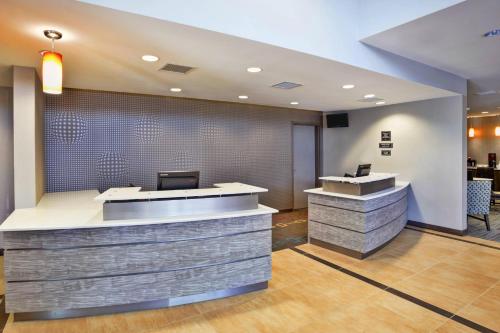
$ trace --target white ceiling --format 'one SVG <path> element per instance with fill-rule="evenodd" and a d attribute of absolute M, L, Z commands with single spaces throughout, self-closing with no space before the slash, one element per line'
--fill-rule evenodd
<path fill-rule="evenodd" d="M 10 85 L 10 79 L 7 69 L 12 65 L 40 67 L 40 58 L 38 51 L 49 48 L 50 43 L 43 35 L 42 30 L 55 28 L 63 33 L 63 40 L 56 42 L 56 50 L 62 53 L 64 58 L 64 87 L 184 97 L 239 102 L 237 95 L 246 95 L 250 97 L 245 103 L 298 108 L 323 111 L 364 108 L 376 105 L 356 101 L 366 94 L 372 93 L 387 100 L 387 104 L 392 104 L 455 95 L 447 91 L 387 76 L 329 60 L 261 43 L 142 16 L 68 0 L 44 0 L 43 4 L 36 0 L 1 0 L 0 5 L 0 44 L 2 48 L 0 55 L 0 85 Z M 166 62 L 197 67 L 186 75 L 158 71 Z M 281 81 L 301 82 L 302 87 L 287 91 L 269 87 Z M 141 60 L 142 54 L 153 54 L 161 57 L 158 63 L 146 63 Z M 260 66 L 264 71 L 254 75 L 246 72 L 248 66 Z M 341 85 L 352 82 L 357 88 L 345 91 Z M 170 93 L 171 86 L 183 88 L 183 93 Z M 290 101 L 300 101 L 298 106 L 289 105 Z"/>
<path fill-rule="evenodd" d="M 472 112 L 477 113 L 486 110 L 493 112 L 497 112 L 496 106 L 500 106 L 500 36 L 485 38 L 483 34 L 494 29 L 500 29 L 500 0 L 469 0 L 435 13 L 363 39 L 365 43 L 461 76 L 470 80 L 468 102 Z M 491 90 L 498 92 L 494 95 L 478 96 L 474 93 Z"/>

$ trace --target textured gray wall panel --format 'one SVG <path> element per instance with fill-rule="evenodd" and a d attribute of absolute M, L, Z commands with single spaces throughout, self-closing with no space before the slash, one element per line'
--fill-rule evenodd
<path fill-rule="evenodd" d="M 10 232 L 4 232 L 4 249 L 11 249 L 52 249 L 102 245 L 124 244 L 144 242 L 162 242 L 213 237 L 269 229 L 271 228 L 271 214 L 242 217 L 190 222 L 150 225 L 143 225 L 107 228 L 80 229 L 66 230 L 42 231 Z"/>
<path fill-rule="evenodd" d="M 88 277 L 110 276 L 112 275 L 166 271 L 226 263 L 269 255 L 271 247 L 271 230 L 222 237 L 175 242 L 97 247 L 51 250 L 7 250 L 5 257 L 5 280 L 10 281 L 69 279 Z"/>
<path fill-rule="evenodd" d="M 47 95 L 46 106 L 46 154 L 47 192 L 72 191 L 98 188 L 104 190 L 112 186 L 125 186 L 131 183 L 149 189 L 156 187 L 156 175 L 157 171 L 194 169 L 201 171 L 201 186 L 211 186 L 215 183 L 237 181 L 268 188 L 270 192 L 260 195 L 261 202 L 277 209 L 292 208 L 291 122 L 321 123 L 321 113 L 308 111 L 250 105 L 131 94 L 66 89 L 62 95 Z"/>
<path fill-rule="evenodd" d="M 395 202 L 407 195 L 407 187 L 397 192 L 384 196 L 370 200 L 357 200 L 338 197 L 334 197 L 325 195 L 309 194 L 309 203 L 313 203 L 317 204 L 362 212 L 367 212 L 378 209 L 382 207 L 386 206 Z"/>
<path fill-rule="evenodd" d="M 309 221 L 309 237 L 313 238 L 332 244 L 363 253 L 368 252 L 384 244 L 390 240 L 395 236 L 403 229 L 407 222 L 407 214 L 406 210 L 402 215 L 379 228 L 366 233 L 362 233 L 348 230 L 333 226 L 319 223 L 313 221 Z"/>
<path fill-rule="evenodd" d="M 312 203 L 309 206 L 309 212 L 308 210 L 309 219 L 331 225 L 358 231 L 361 232 L 367 232 L 377 228 L 396 218 L 407 210 L 407 197 L 405 196 L 399 200 L 399 201 L 381 208 L 365 213 L 320 205 Z"/>
<path fill-rule="evenodd" d="M 271 276 L 271 257 L 266 257 L 248 260 L 227 264 L 167 272 L 75 280 L 6 283 L 6 312 L 26 312 L 71 309 L 134 303 L 146 301 L 158 300 L 187 295 L 193 295 L 211 291 L 239 287 L 269 280 Z"/>

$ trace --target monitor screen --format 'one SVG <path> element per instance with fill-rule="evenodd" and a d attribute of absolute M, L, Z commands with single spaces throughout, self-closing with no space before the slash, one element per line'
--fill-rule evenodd
<path fill-rule="evenodd" d="M 356 172 L 356 177 L 360 177 L 367 176 L 370 174 L 371 168 L 371 164 L 360 164 L 359 166 L 358 164 L 357 174 Z"/>
<path fill-rule="evenodd" d="M 158 172 L 157 190 L 167 190 L 190 189 L 195 189 L 199 187 L 199 171 L 172 171 L 168 172 Z"/>
<path fill-rule="evenodd" d="M 326 116 L 327 120 L 327 127 L 330 128 L 334 128 L 347 127 L 349 126 L 348 115 L 347 113 L 341 113 L 339 114 L 330 114 Z"/>

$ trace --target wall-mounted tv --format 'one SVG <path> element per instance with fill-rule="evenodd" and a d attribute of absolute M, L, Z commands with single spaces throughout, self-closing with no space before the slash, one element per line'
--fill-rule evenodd
<path fill-rule="evenodd" d="M 336 114 L 329 114 L 326 116 L 327 120 L 327 128 L 333 128 L 348 127 L 349 125 L 348 117 L 348 113 L 340 113 Z"/>

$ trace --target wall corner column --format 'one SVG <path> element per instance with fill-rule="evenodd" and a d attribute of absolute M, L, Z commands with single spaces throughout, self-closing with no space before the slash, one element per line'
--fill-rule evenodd
<path fill-rule="evenodd" d="M 43 94 L 40 80 L 35 69 L 36 68 L 13 66 L 13 124 L 14 158 L 14 201 L 16 209 L 35 207 L 38 202 L 44 194 L 45 184 L 44 155 L 44 104 L 45 98 Z"/>

